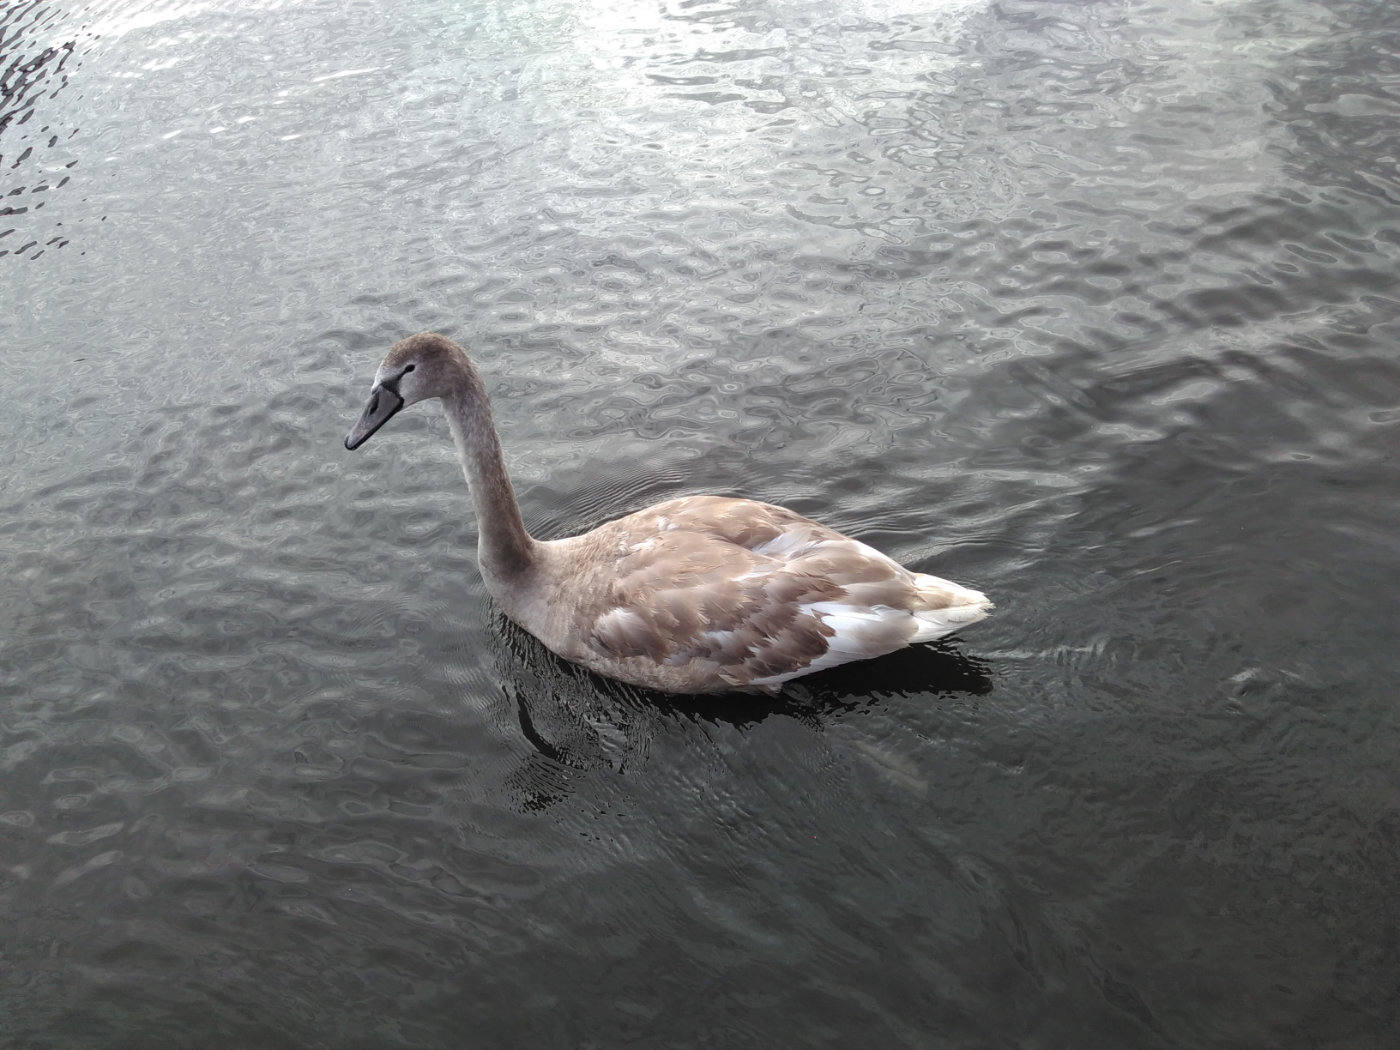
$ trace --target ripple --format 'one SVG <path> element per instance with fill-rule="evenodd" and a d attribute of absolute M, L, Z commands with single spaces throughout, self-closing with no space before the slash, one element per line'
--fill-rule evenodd
<path fill-rule="evenodd" d="M 0 144 L 8 233 L 7 410 L 0 422 L 0 763 L 6 843 L 0 877 L 16 991 L 5 1029 L 18 1043 L 266 1046 L 665 1043 L 833 1045 L 860 1031 L 879 1044 L 1220 1045 L 1376 1041 L 1394 1018 L 1387 874 L 1396 868 L 1394 677 L 1395 202 L 1396 19 L 1381 5 L 1133 5 L 674 3 L 627 11 L 518 0 L 499 5 L 283 4 L 10 5 L 0 17 Z M 386 346 L 423 327 L 463 340 L 482 364 L 526 518 L 539 535 L 564 536 L 666 496 L 711 490 L 782 502 L 996 598 L 997 614 L 957 641 L 803 679 L 771 704 L 730 696 L 678 702 L 609 683 L 560 661 L 493 611 L 474 563 L 476 523 L 441 418 L 411 410 L 354 457 L 340 443 Z"/>
<path fill-rule="evenodd" d="M 62 9 L 33 0 L 10 5 L 0 15 L 0 78 L 0 160 L 9 159 L 0 188 L 0 255 L 35 260 L 47 252 L 68 246 L 73 235 L 59 220 L 49 226 L 37 213 L 51 201 L 49 196 L 67 185 L 78 162 L 71 141 L 80 129 L 67 123 L 69 113 L 58 99 L 82 67 L 80 56 L 90 45 L 91 33 L 86 25 L 77 28 L 67 24 Z"/>

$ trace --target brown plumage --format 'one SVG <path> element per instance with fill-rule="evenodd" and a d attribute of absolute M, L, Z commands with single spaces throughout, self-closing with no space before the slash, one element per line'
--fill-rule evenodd
<path fill-rule="evenodd" d="M 442 336 L 424 333 L 395 345 L 377 372 L 369 405 L 345 441 L 350 449 L 358 446 L 402 406 L 433 397 L 441 397 L 479 517 L 479 559 L 488 588 L 504 612 L 552 650 L 601 674 L 646 687 L 688 693 L 736 689 L 776 690 L 787 680 L 828 667 L 889 653 L 911 643 L 932 640 L 985 617 L 992 605 L 981 593 L 907 569 L 874 549 L 787 509 L 744 499 L 700 495 L 669 500 L 565 540 L 537 541 L 525 531 L 504 466 L 483 385 L 466 352 Z"/>

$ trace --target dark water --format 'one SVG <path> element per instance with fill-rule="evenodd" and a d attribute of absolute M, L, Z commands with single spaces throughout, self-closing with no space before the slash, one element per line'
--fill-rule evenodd
<path fill-rule="evenodd" d="M 1400 1037 L 1400 537 L 1395 456 L 1400 403 L 1400 13 L 1383 2 L 940 3 L 852 2 L 96 3 L 19 0 L 0 8 L 0 909 L 0 1044 L 18 1047 L 906 1046 L 1394 1047 Z M 475 526 L 440 417 L 410 411 L 354 457 L 339 444 L 386 346 L 424 327 L 458 337 L 480 357 L 530 526 L 560 536 L 664 496 L 714 490 L 782 502 L 995 597 L 997 615 L 952 642 L 796 683 L 782 699 L 671 703 L 575 673 L 493 613 L 474 564 Z"/>

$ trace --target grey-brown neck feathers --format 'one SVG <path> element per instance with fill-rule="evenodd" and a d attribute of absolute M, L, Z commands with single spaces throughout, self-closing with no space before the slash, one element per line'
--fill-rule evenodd
<path fill-rule="evenodd" d="M 524 527 L 512 485 L 508 475 L 483 384 L 473 368 L 442 399 L 461 465 L 473 499 L 479 530 L 478 557 L 488 581 L 513 576 L 530 565 L 533 542 Z"/>

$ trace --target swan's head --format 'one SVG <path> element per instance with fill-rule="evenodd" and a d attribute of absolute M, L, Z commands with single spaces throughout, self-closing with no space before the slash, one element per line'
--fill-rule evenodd
<path fill-rule="evenodd" d="M 434 333 L 420 333 L 403 340 L 393 346 L 377 370 L 368 402 L 360 417 L 345 438 L 345 448 L 355 450 L 402 408 L 419 401 L 443 396 L 474 374 L 465 352 L 450 340 Z"/>

